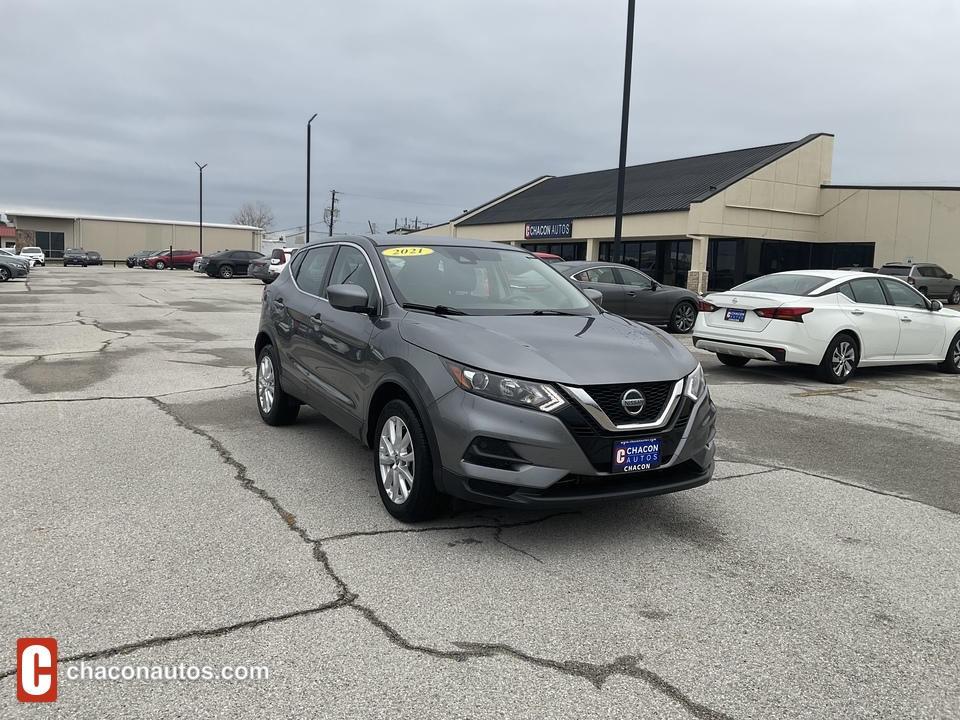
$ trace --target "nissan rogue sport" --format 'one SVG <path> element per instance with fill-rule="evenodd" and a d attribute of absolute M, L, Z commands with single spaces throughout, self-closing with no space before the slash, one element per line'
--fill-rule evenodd
<path fill-rule="evenodd" d="M 446 495 L 501 506 L 552 508 L 674 492 L 706 484 L 714 472 L 715 410 L 698 360 L 679 342 L 661 330 L 605 312 L 594 301 L 600 294 L 581 290 L 546 263 L 522 249 L 503 244 L 448 238 L 418 239 L 414 245 L 389 235 L 339 238 L 306 245 L 264 290 L 259 328 L 255 341 L 257 403 L 262 420 L 272 426 L 294 422 L 302 404 L 307 404 L 373 449 L 372 475 L 385 508 L 400 521 L 414 522 L 437 514 Z M 538 275 L 537 283 L 512 284 L 511 277 Z"/>

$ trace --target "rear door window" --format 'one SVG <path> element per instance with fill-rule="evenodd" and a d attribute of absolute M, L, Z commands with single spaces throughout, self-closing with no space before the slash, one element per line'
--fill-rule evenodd
<path fill-rule="evenodd" d="M 849 283 L 855 302 L 862 304 L 886 305 L 887 302 L 882 290 L 878 279 L 872 278 L 854 280 Z"/>

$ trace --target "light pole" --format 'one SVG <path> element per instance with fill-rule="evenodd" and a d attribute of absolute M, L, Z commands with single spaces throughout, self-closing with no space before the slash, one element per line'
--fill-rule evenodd
<path fill-rule="evenodd" d="M 305 242 L 310 243 L 310 203 L 311 195 L 310 191 L 311 173 L 311 124 L 317 115 L 316 112 L 310 119 L 307 124 L 307 166 L 306 189 L 306 235 Z"/>
<path fill-rule="evenodd" d="M 202 171 L 208 164 L 200 165 L 199 163 L 195 162 L 200 172 L 199 210 L 200 223 L 199 226 L 199 252 L 202 256 L 203 250 L 202 242 L 203 226 L 203 203 L 202 196 L 203 194 Z M 172 256 L 171 258 L 171 268 L 173 267 Z"/>
<path fill-rule="evenodd" d="M 621 244 L 625 182 L 630 95 L 633 45 L 634 35 L 635 0 L 629 0 L 628 7 L 627 29 L 621 128 L 621 139 L 618 178 L 614 237 L 612 252 L 612 257 L 607 259 L 611 262 L 621 262 Z"/>

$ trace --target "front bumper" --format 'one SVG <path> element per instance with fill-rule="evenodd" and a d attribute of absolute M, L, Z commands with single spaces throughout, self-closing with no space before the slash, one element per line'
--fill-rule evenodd
<path fill-rule="evenodd" d="M 568 507 L 615 499 L 621 500 L 674 492 L 702 485 L 710 480 L 714 471 L 716 409 L 707 390 L 696 403 L 685 396 L 660 427 L 652 430 L 612 431 L 603 428 L 574 400 L 556 415 L 514 406 L 456 390 L 445 395 L 428 410 L 437 437 L 442 467 L 441 479 L 444 493 L 493 506 Z M 653 438 L 661 440 L 661 465 L 655 469 L 630 473 L 612 472 L 613 445 L 616 441 Z"/>

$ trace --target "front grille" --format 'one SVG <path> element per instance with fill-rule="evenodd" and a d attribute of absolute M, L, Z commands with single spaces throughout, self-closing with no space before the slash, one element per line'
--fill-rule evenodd
<path fill-rule="evenodd" d="M 675 381 L 660 382 L 586 386 L 582 388 L 590 396 L 613 423 L 617 425 L 652 422 L 660 416 L 675 384 Z M 642 412 L 637 415 L 629 415 L 623 410 L 620 400 L 623 393 L 630 389 L 637 389 L 642 393 L 646 401 Z"/>

